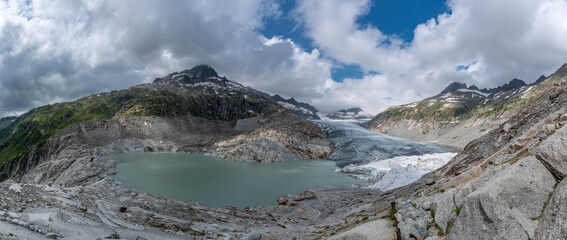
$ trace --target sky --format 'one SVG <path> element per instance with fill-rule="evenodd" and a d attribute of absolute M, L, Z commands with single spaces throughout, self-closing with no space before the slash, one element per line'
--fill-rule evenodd
<path fill-rule="evenodd" d="M 100 92 L 122 89 L 202 64 L 213 66 L 220 75 L 262 91 L 308 102 L 324 112 L 357 106 L 374 115 L 391 106 L 417 101 L 436 94 L 453 81 L 462 82 L 482 88 L 497 87 L 517 77 L 531 84 L 541 75 L 549 75 L 567 61 L 567 0 L 324 0 L 203 0 L 181 1 L 155 0 L 138 1 L 130 0 L 0 0 L 0 117 L 21 114 L 37 106 L 71 100 Z"/>

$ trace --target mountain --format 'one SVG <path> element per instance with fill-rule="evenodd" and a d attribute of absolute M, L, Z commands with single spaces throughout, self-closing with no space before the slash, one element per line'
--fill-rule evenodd
<path fill-rule="evenodd" d="M 376 116 L 365 125 L 369 129 L 380 132 L 421 141 L 427 141 L 462 148 L 470 141 L 483 135 L 487 129 L 491 129 L 500 124 L 512 115 L 522 110 L 522 107 L 527 105 L 542 94 L 540 85 L 546 81 L 540 78 L 534 84 L 528 85 L 523 80 L 515 79 L 501 86 L 491 89 L 478 89 L 478 87 L 456 82 L 452 83 L 437 95 L 420 101 L 390 108 Z"/>
<path fill-rule="evenodd" d="M 353 107 L 355 108 L 350 108 L 344 109 L 334 112 L 325 114 L 325 117 L 335 120 L 357 120 L 370 119 L 374 116 L 373 115 L 365 112 L 359 107 Z"/>
<path fill-rule="evenodd" d="M 9 125 L 0 130 L 0 162 L 4 176 L 20 177 L 33 170 L 47 172 L 41 180 L 33 181 L 56 183 L 60 185 L 73 185 L 79 182 L 94 181 L 113 169 L 101 152 L 112 153 L 131 151 L 180 151 L 203 152 L 225 159 L 248 161 L 282 161 L 300 158 L 323 158 L 331 151 L 325 134 L 321 129 L 273 101 L 264 97 L 266 94 L 219 76 L 211 66 L 201 65 L 184 71 L 173 73 L 157 79 L 153 83 L 137 85 L 127 89 L 91 95 L 72 102 L 59 103 L 36 108 L 11 121 Z M 87 173 L 68 166 L 71 162 L 51 160 L 61 158 L 74 159 L 73 166 L 81 166 L 80 162 L 99 158 L 99 165 Z"/>
<path fill-rule="evenodd" d="M 0 119 L 0 130 L 1 130 L 7 127 L 18 118 L 16 117 L 5 117 Z"/>
<path fill-rule="evenodd" d="M 305 119 L 310 120 L 320 120 L 320 118 L 317 114 L 318 110 L 314 107 L 307 103 L 303 102 L 299 102 L 294 99 L 295 98 L 286 99 L 277 94 L 271 96 L 267 94 L 266 95 L 267 98 L 272 100 L 285 107 L 293 112 L 297 115 Z"/>

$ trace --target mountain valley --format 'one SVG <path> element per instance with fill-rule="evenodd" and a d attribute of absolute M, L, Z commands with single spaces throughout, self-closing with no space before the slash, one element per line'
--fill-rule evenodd
<path fill-rule="evenodd" d="M 444 145 L 401 141 L 391 146 L 368 143 L 381 134 L 368 135 L 361 130 L 358 140 L 351 139 L 353 123 L 340 122 L 326 126 L 320 121 L 307 121 L 317 116 L 317 110 L 309 105 L 275 95 L 269 95 L 221 77 L 211 67 L 203 65 L 123 90 L 96 94 L 71 102 L 54 104 L 36 108 L 16 118 L 3 118 L 0 122 L 0 161 L 3 165 L 0 187 L 4 193 L 0 199 L 0 229 L 12 229 L 12 235 L 0 233 L 1 239 L 38 238 L 96 238 L 116 234 L 123 238 L 177 239 L 190 237 L 194 239 L 373 239 L 369 233 L 394 237 L 398 230 L 402 239 L 559 239 L 565 236 L 567 217 L 564 213 L 566 189 L 565 147 L 567 116 L 567 63 L 554 73 L 529 85 L 518 79 L 495 89 L 482 89 L 455 82 L 438 95 L 418 102 L 390 108 L 362 125 L 370 130 L 404 138 Z M 339 167 L 370 162 L 360 150 L 365 148 L 378 152 L 396 149 L 404 154 L 383 157 L 414 156 L 417 160 L 424 153 L 460 152 L 443 166 L 404 186 L 380 190 L 368 188 L 368 184 L 347 186 L 318 186 L 293 195 L 279 196 L 276 206 L 211 208 L 194 201 L 182 202 L 128 188 L 106 176 L 117 171 L 116 164 L 108 155 L 129 152 L 185 152 L 202 153 L 228 160 L 259 162 L 277 162 L 298 159 L 334 159 Z M 337 112 L 336 119 L 356 119 L 368 116 L 359 107 Z M 381 226 L 370 230 L 359 230 L 370 226 Z M 127 206 L 123 213 L 117 210 Z"/>

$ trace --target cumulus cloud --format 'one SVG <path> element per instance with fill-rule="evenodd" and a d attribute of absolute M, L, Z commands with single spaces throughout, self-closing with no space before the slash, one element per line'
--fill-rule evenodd
<path fill-rule="evenodd" d="M 278 92 L 284 95 L 305 97 L 314 95 L 321 84 L 330 78 L 330 70 L 332 66 L 328 60 L 321 58 L 317 50 L 306 52 L 291 41 L 277 38 L 267 39 L 257 32 L 262 28 L 262 21 L 268 18 L 279 18 L 282 13 L 276 0 L 220 1 L 132 1 L 105 1 L 45 0 L 23 1 L 10 0 L 0 2 L 0 116 L 19 114 L 33 107 L 55 102 L 68 101 L 97 92 L 125 88 L 139 83 L 148 82 L 172 72 L 186 69 L 199 64 L 210 64 L 222 75 L 251 86 L 273 93 Z"/>
<path fill-rule="evenodd" d="M 447 3 L 451 12 L 439 15 L 416 27 L 413 41 L 407 44 L 394 36 L 383 35 L 379 29 L 370 25 L 361 25 L 356 22 L 359 17 L 368 13 L 371 2 L 367 0 L 352 0 L 348 1 L 332 0 L 327 1 L 305 0 L 300 3 L 296 11 L 297 21 L 306 27 L 308 35 L 324 55 L 343 63 L 360 65 L 368 74 L 363 79 L 349 79 L 343 83 L 337 83 L 328 88 L 329 95 L 336 96 L 330 100 L 336 104 L 347 102 L 367 106 L 369 112 L 377 113 L 389 106 L 418 100 L 437 93 L 450 83 L 456 81 L 464 82 L 482 87 L 494 87 L 509 81 L 515 77 L 523 79 L 528 83 L 536 80 L 539 75 L 551 73 L 567 60 L 567 0 L 523 0 L 519 1 L 505 0 L 496 1 L 490 0 L 451 0 Z M 333 103 L 321 99 L 317 102 L 333 105 Z M 372 75 L 377 71 L 380 75 Z"/>

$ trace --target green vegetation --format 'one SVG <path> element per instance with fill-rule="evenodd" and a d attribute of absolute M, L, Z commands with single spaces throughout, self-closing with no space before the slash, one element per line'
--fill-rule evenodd
<path fill-rule="evenodd" d="M 445 232 L 439 227 L 435 221 L 435 212 L 432 210 L 430 210 L 431 218 L 433 219 L 431 223 L 427 226 L 427 230 L 428 230 L 433 227 L 437 229 L 438 231 L 438 236 L 444 236 L 445 234 Z"/>
<path fill-rule="evenodd" d="M 525 148 L 513 157 L 503 162 L 504 163 L 510 163 L 511 166 L 521 159 L 528 156 L 531 156 L 531 154 L 527 148 Z"/>
<path fill-rule="evenodd" d="M 457 207 L 455 210 L 456 215 L 459 216 L 460 213 L 462 208 L 461 207 Z"/>
<path fill-rule="evenodd" d="M 71 102 L 61 103 L 43 106 L 34 109 L 16 119 L 9 119 L 10 123 L 0 130 L 0 164 L 10 161 L 8 167 L 12 167 L 19 161 L 27 158 L 32 149 L 41 149 L 46 143 L 48 138 L 52 136 L 58 131 L 74 123 L 128 116 L 153 116 L 166 117 L 185 116 L 189 115 L 212 120 L 232 120 L 254 116 L 257 114 L 275 109 L 276 104 L 258 96 L 251 96 L 245 97 L 242 93 L 226 94 L 217 94 L 213 91 L 201 91 L 189 89 L 172 89 L 157 86 L 151 87 L 138 86 L 129 89 L 93 95 Z"/>
<path fill-rule="evenodd" d="M 447 224 L 444 232 L 443 235 L 445 235 L 449 234 L 453 226 L 454 225 L 448 222 Z"/>
<path fill-rule="evenodd" d="M 394 221 L 393 222 L 393 226 L 396 227 L 397 227 L 397 224 L 395 215 L 397 212 L 398 211 L 394 208 L 390 208 L 389 216 L 390 220 Z"/>

